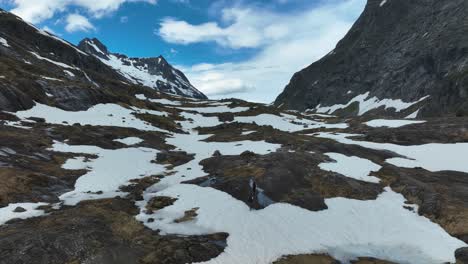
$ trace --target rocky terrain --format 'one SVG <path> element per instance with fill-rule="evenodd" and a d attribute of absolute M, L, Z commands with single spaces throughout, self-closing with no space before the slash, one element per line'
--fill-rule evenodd
<path fill-rule="evenodd" d="M 468 116 L 468 35 L 464 33 L 468 20 L 468 2 L 464 0 L 445 0 L 439 1 L 427 0 L 417 1 L 395 0 L 368 0 L 364 12 L 346 36 L 339 42 L 334 50 L 325 57 L 294 75 L 282 94 L 276 99 L 275 104 L 289 109 L 304 110 L 309 109 L 321 113 L 338 114 L 342 116 L 371 115 L 402 117 L 410 115 L 417 117 Z"/>
<path fill-rule="evenodd" d="M 225 264 L 310 263 L 414 263 L 419 264 L 468 263 L 468 117 L 436 117 L 421 119 L 376 118 L 372 116 L 346 117 L 285 110 L 274 106 L 252 103 L 234 99 L 216 101 L 170 95 L 128 80 L 95 56 L 34 28 L 8 13 L 0 13 L 0 237 L 0 263 L 221 263 Z M 256 183 L 257 191 L 252 194 L 252 182 Z"/>

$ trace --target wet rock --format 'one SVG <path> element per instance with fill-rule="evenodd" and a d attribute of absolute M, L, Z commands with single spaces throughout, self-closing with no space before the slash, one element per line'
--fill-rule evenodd
<path fill-rule="evenodd" d="M 18 213 L 26 212 L 27 210 L 22 207 L 16 207 L 13 212 Z"/>
<path fill-rule="evenodd" d="M 457 261 L 457 264 L 468 264 L 468 247 L 464 247 L 466 248 L 461 248 L 456 250 L 455 253 L 455 257 Z"/>

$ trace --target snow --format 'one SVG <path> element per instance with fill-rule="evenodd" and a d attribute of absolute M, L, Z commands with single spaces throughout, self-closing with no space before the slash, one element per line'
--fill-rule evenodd
<path fill-rule="evenodd" d="M 224 113 L 228 112 L 233 113 L 237 113 L 247 111 L 251 108 L 247 107 L 237 107 L 231 108 L 227 106 L 223 105 L 222 106 L 218 106 L 200 107 L 194 107 L 190 108 L 186 107 L 179 107 L 179 109 L 187 111 L 195 111 L 201 113 Z"/>
<path fill-rule="evenodd" d="M 3 125 L 19 128 L 24 129 L 31 129 L 31 127 L 24 126 L 20 123 L 22 122 L 16 121 L 4 121 Z"/>
<path fill-rule="evenodd" d="M 65 169 L 73 170 L 89 168 L 89 172 L 77 179 L 73 191 L 61 195 L 59 199 L 63 200 L 65 205 L 75 205 L 83 200 L 107 198 L 126 195 L 123 193 L 119 192 L 119 187 L 126 184 L 131 180 L 153 175 L 157 172 L 163 172 L 165 167 L 151 162 L 157 157 L 158 150 L 147 148 L 128 148 L 113 150 L 104 149 L 94 146 L 70 146 L 66 144 L 56 142 L 51 150 L 59 152 L 82 153 L 86 154 L 97 155 L 98 159 L 91 159 L 87 161 L 82 157 L 67 160 L 63 167 Z"/>
<path fill-rule="evenodd" d="M 318 128 L 322 127 L 327 128 L 347 128 L 348 125 L 343 123 L 337 124 L 329 124 L 312 120 L 306 119 L 299 119 L 293 115 L 283 114 L 279 116 L 271 114 L 262 114 L 255 116 L 237 116 L 234 118 L 234 122 L 247 123 L 255 123 L 260 126 L 272 126 L 276 129 L 288 132 L 293 132 L 300 131 L 306 129 Z"/>
<path fill-rule="evenodd" d="M 0 44 L 6 47 L 10 47 L 10 46 L 7 41 L 7 40 L 1 37 L 0 38 Z"/>
<path fill-rule="evenodd" d="M 64 81 L 56 78 L 55 78 L 44 76 L 40 76 L 41 78 L 46 80 L 57 81 L 62 82 Z"/>
<path fill-rule="evenodd" d="M 104 55 L 106 55 L 104 52 L 99 49 L 99 47 L 97 47 L 93 41 L 87 41 L 86 43 L 92 47 L 93 47 L 94 50 Z"/>
<path fill-rule="evenodd" d="M 45 93 L 47 97 L 55 97 L 51 94 L 46 92 L 47 93 Z"/>
<path fill-rule="evenodd" d="M 66 73 L 68 76 L 72 77 L 75 77 L 75 74 L 67 70 L 63 70 L 65 74 Z"/>
<path fill-rule="evenodd" d="M 128 146 L 130 146 L 138 144 L 144 141 L 143 139 L 136 137 L 126 137 L 128 138 L 117 139 L 113 141 L 119 142 Z"/>
<path fill-rule="evenodd" d="M 458 143 L 446 144 L 434 143 L 421 145 L 405 146 L 387 143 L 379 143 L 360 141 L 349 139 L 349 137 L 359 135 L 338 133 L 337 134 L 327 133 L 319 133 L 314 136 L 325 138 L 332 139 L 343 144 L 349 144 L 358 145 L 369 149 L 388 150 L 408 158 L 391 158 L 386 160 L 386 162 L 400 167 L 411 168 L 421 167 L 432 172 L 443 171 L 447 170 L 464 172 L 468 173 L 468 164 L 465 159 L 468 155 L 468 143 Z"/>
<path fill-rule="evenodd" d="M 359 110 L 358 115 L 360 116 L 374 109 L 384 106 L 385 109 L 392 108 L 399 112 L 412 106 L 413 105 L 425 100 L 430 96 L 426 96 L 414 102 L 406 103 L 399 99 L 396 100 L 392 99 L 383 99 L 381 100 L 376 97 L 368 98 L 370 93 L 369 92 L 359 95 L 350 100 L 347 104 L 337 104 L 332 106 L 326 107 L 319 105 L 315 109 L 317 113 L 333 114 L 336 110 L 343 109 L 351 105 L 352 103 L 357 102 L 359 103 Z"/>
<path fill-rule="evenodd" d="M 87 80 L 95 86 L 97 87 L 101 87 L 89 77 L 86 72 L 81 70 L 81 71 Z"/>
<path fill-rule="evenodd" d="M 372 120 L 365 123 L 367 126 L 374 127 L 381 127 L 396 128 L 414 124 L 419 124 L 427 122 L 425 121 L 420 121 L 400 120 L 395 120 L 379 119 L 375 119 L 377 120 Z"/>
<path fill-rule="evenodd" d="M 376 172 L 380 170 L 381 166 L 374 163 L 368 160 L 353 156 L 349 157 L 342 154 L 336 153 L 326 153 L 324 154 L 336 161 L 329 163 L 322 163 L 318 166 L 323 170 L 336 172 L 348 177 L 363 181 L 374 183 L 379 183 L 380 179 L 376 177 L 370 175 L 371 172 Z"/>
<path fill-rule="evenodd" d="M 56 65 L 63 68 L 72 69 L 79 69 L 77 68 L 72 66 L 59 62 L 43 57 L 36 53 L 30 51 L 30 53 L 40 60 L 44 60 L 48 62 Z"/>
<path fill-rule="evenodd" d="M 385 5 L 387 2 L 387 0 L 382 0 L 382 1 L 379 6 L 381 7 Z"/>
<path fill-rule="evenodd" d="M 288 204 L 276 203 L 260 211 L 251 210 L 244 203 L 221 191 L 192 185 L 176 185 L 162 191 L 158 195 L 174 197 L 178 199 L 173 205 L 158 211 L 153 215 L 140 215 L 136 218 L 143 221 L 150 217 L 159 220 L 152 223 L 145 223 L 153 229 L 159 229 L 164 233 L 172 233 L 184 235 L 197 235 L 218 232 L 229 232 L 226 250 L 218 257 L 203 263 L 230 264 L 257 264 L 270 263 L 284 255 L 311 253 L 327 253 L 342 261 L 347 261 L 358 256 L 366 256 L 389 260 L 401 263 L 429 264 L 433 263 L 454 262 L 454 252 L 457 248 L 465 246 L 463 242 L 447 234 L 442 228 L 416 213 L 403 208 L 406 204 L 404 197 L 388 188 L 375 200 L 364 201 L 341 198 L 326 199 L 326 203 L 329 209 L 318 212 L 313 212 Z M 198 207 L 196 220 L 185 223 L 174 224 L 174 220 L 182 216 L 183 212 Z"/>
<path fill-rule="evenodd" d="M 411 114 L 404 118 L 407 119 L 416 119 L 419 113 L 420 109 L 418 109 L 418 110 Z"/>
<path fill-rule="evenodd" d="M 65 124 L 66 121 L 68 125 L 73 125 L 74 123 L 78 123 L 82 125 L 105 126 L 110 126 L 132 128 L 147 131 L 152 131 L 167 132 L 167 131 L 153 126 L 137 118 L 133 115 L 134 111 L 115 104 L 99 104 L 92 107 L 85 111 L 76 111 L 78 112 L 67 111 L 38 103 L 34 107 L 28 110 L 16 112 L 15 114 L 20 118 L 25 119 L 31 117 L 35 117 L 44 118 L 47 123 L 56 124 Z M 145 112 L 146 110 L 134 108 Z"/>
<path fill-rule="evenodd" d="M 15 203 L 13 204 L 9 204 L 8 206 L 0 208 L 0 225 L 2 225 L 9 221 L 13 219 L 25 219 L 40 216 L 45 214 L 46 213 L 42 210 L 38 210 L 37 208 L 41 206 L 47 205 L 47 203 Z M 14 212 L 14 211 L 17 207 L 21 207 L 25 209 L 27 211 L 23 212 Z"/>
<path fill-rule="evenodd" d="M 244 131 L 240 134 L 244 136 L 249 135 L 256 132 L 257 131 Z"/>

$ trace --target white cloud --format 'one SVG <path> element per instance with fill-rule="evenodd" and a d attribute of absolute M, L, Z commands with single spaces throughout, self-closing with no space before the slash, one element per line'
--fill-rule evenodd
<path fill-rule="evenodd" d="M 268 103 L 273 101 L 288 83 L 293 74 L 329 53 L 346 33 L 364 8 L 366 0 L 333 0 L 321 5 L 293 14 L 282 14 L 251 7 L 241 8 L 226 8 L 223 12 L 223 19 L 231 18 L 231 25 L 223 29 L 212 23 L 216 29 L 212 29 L 210 35 L 204 32 L 206 24 L 196 26 L 183 22 L 190 27 L 190 34 L 187 38 L 174 32 L 178 30 L 168 31 L 174 33 L 172 37 L 163 36 L 165 40 L 178 43 L 189 43 L 209 41 L 214 32 L 221 30 L 225 33 L 228 28 L 235 31 L 227 37 L 221 34 L 212 39 L 221 45 L 234 48 L 254 46 L 259 48 L 260 52 L 255 56 L 244 61 L 233 63 L 211 64 L 203 63 L 182 68 L 193 84 L 202 91 L 214 98 L 221 98 L 233 96 L 248 100 Z M 247 18 L 238 14 L 250 14 Z M 163 21 L 162 29 L 167 21 Z M 184 21 L 171 21 L 179 23 Z M 238 87 L 249 87 L 244 89 Z M 250 29 L 245 31 L 245 27 Z M 228 93 L 233 90 L 233 94 Z"/>
<path fill-rule="evenodd" d="M 67 32 L 86 31 L 94 30 L 95 28 L 87 18 L 81 15 L 77 14 L 69 14 L 66 19 L 66 23 L 67 23 L 65 28 Z"/>
<path fill-rule="evenodd" d="M 59 34 L 54 31 L 54 30 L 47 26 L 44 26 L 43 28 L 42 26 L 42 30 L 57 36 L 59 36 Z"/>
<path fill-rule="evenodd" d="M 226 8 L 222 10 L 222 21 L 225 23 L 231 23 L 230 26 L 222 27 L 216 22 L 210 22 L 197 25 L 192 25 L 184 21 L 176 20 L 172 18 L 167 18 L 162 21 L 160 25 L 160 29 L 155 32 L 168 42 L 182 44 L 189 44 L 193 43 L 214 41 L 223 46 L 234 48 L 251 48 L 260 46 L 266 43 L 280 39 L 288 34 L 288 30 L 287 26 L 280 23 L 271 24 L 272 21 L 277 21 L 282 18 L 280 15 L 268 12 L 262 12 L 259 14 L 259 10 L 252 8 Z"/>
<path fill-rule="evenodd" d="M 58 12 L 63 12 L 69 7 L 79 7 L 84 9 L 92 16 L 98 18 L 104 15 L 116 11 L 124 2 L 145 2 L 153 4 L 156 4 L 157 0 L 11 0 L 15 7 L 11 11 L 25 20 L 32 23 L 38 23 L 51 18 Z"/>
<path fill-rule="evenodd" d="M 129 18 L 127 17 L 129 16 L 123 16 L 121 17 L 120 18 L 120 22 L 124 24 L 127 23 L 128 23 Z"/>

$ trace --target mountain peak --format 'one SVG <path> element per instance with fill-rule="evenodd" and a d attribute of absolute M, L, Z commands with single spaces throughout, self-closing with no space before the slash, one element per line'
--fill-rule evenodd
<path fill-rule="evenodd" d="M 161 55 L 157 57 L 143 58 L 130 58 L 124 54 L 112 53 L 107 48 L 98 38 L 85 38 L 79 43 L 78 48 L 87 53 L 93 55 L 98 58 L 104 63 L 113 68 L 131 83 L 147 86 L 163 92 L 183 96 L 204 99 L 207 97 L 195 88 L 189 81 L 185 75 L 179 70 L 170 65 L 165 58 Z"/>
<path fill-rule="evenodd" d="M 109 53 L 107 48 L 99 39 L 95 38 L 89 39 L 91 38 L 85 38 L 78 44 L 78 48 L 90 54 L 97 56 L 101 58 L 108 59 L 108 55 Z"/>

